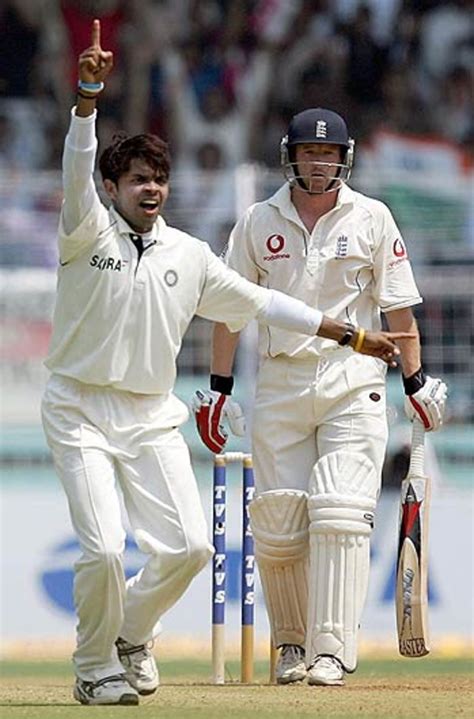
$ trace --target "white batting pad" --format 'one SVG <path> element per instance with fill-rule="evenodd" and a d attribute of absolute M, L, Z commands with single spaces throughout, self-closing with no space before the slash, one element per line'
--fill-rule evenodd
<path fill-rule="evenodd" d="M 315 466 L 310 482 L 310 495 L 308 500 L 310 543 L 310 582 L 308 606 L 308 629 L 306 649 L 308 662 L 317 654 L 328 654 L 338 658 L 347 671 L 353 671 L 357 663 L 357 636 L 360 618 L 367 593 L 370 550 L 369 544 L 373 523 L 379 480 L 374 465 L 361 453 L 337 451 L 320 459 Z"/>
<path fill-rule="evenodd" d="M 255 542 L 255 553 L 267 607 L 273 640 L 276 645 L 291 644 L 305 645 L 308 589 L 308 528 L 307 493 L 299 490 L 276 490 L 262 493 L 249 504 L 250 519 Z"/>

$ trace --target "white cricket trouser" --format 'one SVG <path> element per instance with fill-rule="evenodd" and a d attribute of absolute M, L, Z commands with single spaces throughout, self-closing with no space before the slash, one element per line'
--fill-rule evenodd
<path fill-rule="evenodd" d="M 66 492 L 72 521 L 83 553 L 75 566 L 74 598 L 78 615 L 77 640 L 74 662 L 77 675 L 85 680 L 96 681 L 106 676 L 123 672 L 114 644 L 119 636 L 136 645 L 150 641 L 160 616 L 175 603 L 212 555 L 205 518 L 187 447 L 176 425 L 185 419 L 184 406 L 174 397 L 147 396 L 87 385 L 53 374 L 48 383 L 42 403 L 43 424 L 58 474 Z M 124 504 L 137 545 L 150 557 L 142 570 L 125 584 L 122 558 L 125 538 L 117 484 L 121 488 Z"/>
<path fill-rule="evenodd" d="M 385 366 L 382 361 L 346 350 L 337 350 L 322 358 L 311 361 L 286 358 L 265 359 L 259 373 L 253 421 L 252 440 L 257 494 L 274 489 L 293 489 L 308 491 L 308 483 L 313 468 L 319 458 L 337 450 L 361 452 L 374 463 L 379 483 L 386 448 L 387 434 L 385 391 Z"/>
<path fill-rule="evenodd" d="M 365 494 L 376 497 L 378 493 L 387 437 L 385 390 L 385 367 L 380 361 L 345 350 L 337 350 L 327 356 L 311 362 L 286 359 L 267 359 L 260 368 L 253 422 L 253 453 L 257 497 L 272 490 L 297 490 L 311 494 L 310 479 L 314 468 L 320 458 L 339 452 L 358 457 L 361 453 L 375 471 L 367 472 Z M 301 580 L 298 584 L 296 573 L 287 573 L 285 591 L 279 590 L 280 595 L 285 597 L 284 612 L 278 618 L 281 625 L 292 629 L 281 641 L 303 644 L 302 635 L 306 634 L 307 662 L 311 662 L 318 643 L 311 640 L 324 626 L 324 646 L 337 646 L 338 651 L 325 652 L 349 657 L 348 668 L 355 668 L 357 623 L 365 600 L 368 569 L 368 540 L 366 544 L 367 562 L 364 572 L 358 572 L 356 585 L 346 581 L 345 564 L 335 561 L 332 555 L 323 562 L 318 555 L 318 544 L 306 542 L 298 545 L 299 555 L 292 554 L 292 567 L 303 565 L 309 548 L 308 614 L 300 627 L 295 625 L 293 618 L 301 614 Z M 339 476 L 328 477 L 334 505 L 341 512 L 340 501 L 351 499 L 346 496 L 350 477 Z M 338 597 L 342 607 L 352 607 L 357 620 L 355 628 L 345 615 L 341 620 L 339 603 L 334 609 L 332 597 Z M 275 637 L 279 642 L 274 607 L 279 597 L 267 598 L 267 606 Z M 326 618 L 336 621 L 338 633 L 334 640 Z M 314 596 L 322 599 L 318 605 Z M 351 641 L 345 642 L 346 633 Z"/>

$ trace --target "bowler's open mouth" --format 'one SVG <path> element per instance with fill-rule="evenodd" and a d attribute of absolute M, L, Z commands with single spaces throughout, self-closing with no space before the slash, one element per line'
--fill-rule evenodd
<path fill-rule="evenodd" d="M 144 200 L 140 203 L 140 207 L 142 207 L 146 212 L 151 213 L 156 211 L 159 207 L 159 203 L 157 200 L 153 200 L 149 199 L 150 200 Z"/>

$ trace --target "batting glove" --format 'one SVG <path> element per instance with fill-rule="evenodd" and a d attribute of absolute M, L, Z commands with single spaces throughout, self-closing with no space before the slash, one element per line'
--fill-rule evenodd
<path fill-rule="evenodd" d="M 239 404 L 231 399 L 229 395 L 213 390 L 196 390 L 191 403 L 191 408 L 195 418 L 197 429 L 201 439 L 208 449 L 217 454 L 222 453 L 228 438 L 228 434 L 223 425 L 225 419 L 232 433 L 237 436 L 245 436 L 245 417 Z"/>
<path fill-rule="evenodd" d="M 426 431 L 437 431 L 443 423 L 447 393 L 447 386 L 441 379 L 437 379 L 425 376 L 421 368 L 417 373 L 408 378 L 403 378 L 406 396 L 405 401 L 405 412 L 408 418 L 412 421 L 416 418 L 422 423 Z"/>

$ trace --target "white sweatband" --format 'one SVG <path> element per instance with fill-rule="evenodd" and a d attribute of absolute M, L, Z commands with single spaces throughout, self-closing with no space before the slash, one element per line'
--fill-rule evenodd
<path fill-rule="evenodd" d="M 323 317 L 323 313 L 319 310 L 312 308 L 300 300 L 291 297 L 277 290 L 270 290 L 271 297 L 267 307 L 258 314 L 257 318 L 261 323 L 271 325 L 282 329 L 312 336 L 316 335 L 320 327 Z"/>

